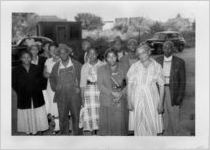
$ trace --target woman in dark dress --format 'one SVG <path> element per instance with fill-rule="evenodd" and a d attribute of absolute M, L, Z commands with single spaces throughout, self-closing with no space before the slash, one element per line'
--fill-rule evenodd
<path fill-rule="evenodd" d="M 42 78 L 42 83 L 43 89 L 46 89 L 47 87 L 47 78 L 45 78 L 43 74 L 44 70 L 45 63 L 47 58 L 42 56 L 40 56 L 38 55 L 39 51 L 39 46 L 37 45 L 33 45 L 29 47 L 29 50 L 32 55 L 31 65 L 32 64 L 37 65 L 40 70 L 41 75 L 43 79 Z"/>
<path fill-rule="evenodd" d="M 32 57 L 31 53 L 27 51 L 23 51 L 20 55 L 20 59 L 22 63 L 22 64 L 13 69 L 12 76 L 12 86 L 15 91 L 16 91 L 17 95 L 17 131 L 19 132 L 23 132 L 27 134 L 35 134 L 39 131 L 44 131 L 48 129 L 48 123 L 47 116 L 44 99 L 42 93 L 42 78 L 39 67 L 35 65 L 31 64 L 31 61 Z"/>
<path fill-rule="evenodd" d="M 126 72 L 122 64 L 117 62 L 117 55 L 115 50 L 111 49 L 110 49 L 106 52 L 105 56 L 107 63 L 99 68 L 98 71 L 98 86 L 100 93 L 100 101 L 99 122 L 99 135 L 127 135 L 128 127 L 128 115 L 127 102 L 125 94 L 126 93 L 125 84 L 125 74 Z"/>

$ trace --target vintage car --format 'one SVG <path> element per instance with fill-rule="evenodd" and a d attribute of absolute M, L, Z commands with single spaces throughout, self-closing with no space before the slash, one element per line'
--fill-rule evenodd
<path fill-rule="evenodd" d="M 26 50 L 27 48 L 27 41 L 31 41 L 34 42 L 34 43 L 39 45 L 41 49 L 41 45 L 45 42 L 47 42 L 52 43 L 53 41 L 49 38 L 41 36 L 29 36 L 31 37 L 27 37 L 23 38 L 16 43 L 18 44 L 12 45 L 12 66 L 15 66 L 19 64 L 19 54 L 22 50 Z"/>
<path fill-rule="evenodd" d="M 153 37 L 152 38 L 147 40 L 146 43 L 150 44 L 149 45 L 152 49 L 152 53 L 158 54 L 162 54 L 163 52 L 162 47 L 164 42 L 167 41 L 171 41 L 173 42 L 175 47 L 175 51 L 180 52 L 184 51 L 185 41 L 183 37 L 179 32 L 173 31 L 162 31 L 164 32 L 159 32 L 155 33 Z"/>

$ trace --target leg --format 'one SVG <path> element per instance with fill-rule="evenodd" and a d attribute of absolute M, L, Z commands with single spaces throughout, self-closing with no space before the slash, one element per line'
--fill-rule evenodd
<path fill-rule="evenodd" d="M 69 110 L 68 103 L 66 102 L 59 102 L 57 103 L 58 105 L 59 118 L 60 132 L 62 134 L 68 134 L 69 132 L 69 117 L 68 119 Z"/>
<path fill-rule="evenodd" d="M 73 130 L 73 135 L 79 135 L 79 117 L 80 113 L 81 103 L 80 95 L 75 93 L 72 93 L 72 97 L 70 103 L 70 109 L 72 117 L 73 128 L 72 132 Z"/>
<path fill-rule="evenodd" d="M 173 127 L 172 121 L 173 119 L 171 115 L 171 110 L 172 106 L 171 105 L 171 100 L 169 87 L 165 87 L 164 103 L 164 112 L 163 116 L 164 130 L 164 135 L 168 136 L 171 135 L 172 135 L 172 125 Z"/>
<path fill-rule="evenodd" d="M 179 112 L 179 106 L 173 106 L 172 108 L 171 115 L 172 119 L 173 117 L 172 122 L 173 126 L 172 127 L 172 132 L 173 130 L 172 134 L 176 136 L 179 131 L 179 123 L 180 119 Z"/>

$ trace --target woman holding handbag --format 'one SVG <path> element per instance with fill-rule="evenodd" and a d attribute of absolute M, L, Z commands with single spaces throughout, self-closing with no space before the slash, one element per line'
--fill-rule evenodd
<path fill-rule="evenodd" d="M 97 57 L 98 55 L 96 50 L 92 48 L 90 48 L 87 52 L 87 56 L 89 61 L 85 63 L 82 67 L 81 72 L 81 79 L 80 83 L 82 100 L 82 104 L 83 108 L 81 110 L 81 114 L 82 116 L 81 125 L 83 128 L 84 134 L 87 135 L 96 135 L 99 128 L 99 109 L 100 105 L 99 100 L 99 90 L 97 84 L 97 70 L 99 67 L 103 65 L 103 64 Z"/>

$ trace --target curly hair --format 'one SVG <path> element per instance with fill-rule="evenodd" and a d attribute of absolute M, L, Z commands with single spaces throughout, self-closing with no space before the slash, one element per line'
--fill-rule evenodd
<path fill-rule="evenodd" d="M 110 47 L 112 48 L 108 48 L 105 52 L 104 57 L 106 61 L 107 59 L 107 57 L 109 53 L 113 53 L 116 57 L 118 62 L 118 56 L 117 52 L 114 48 Z"/>

